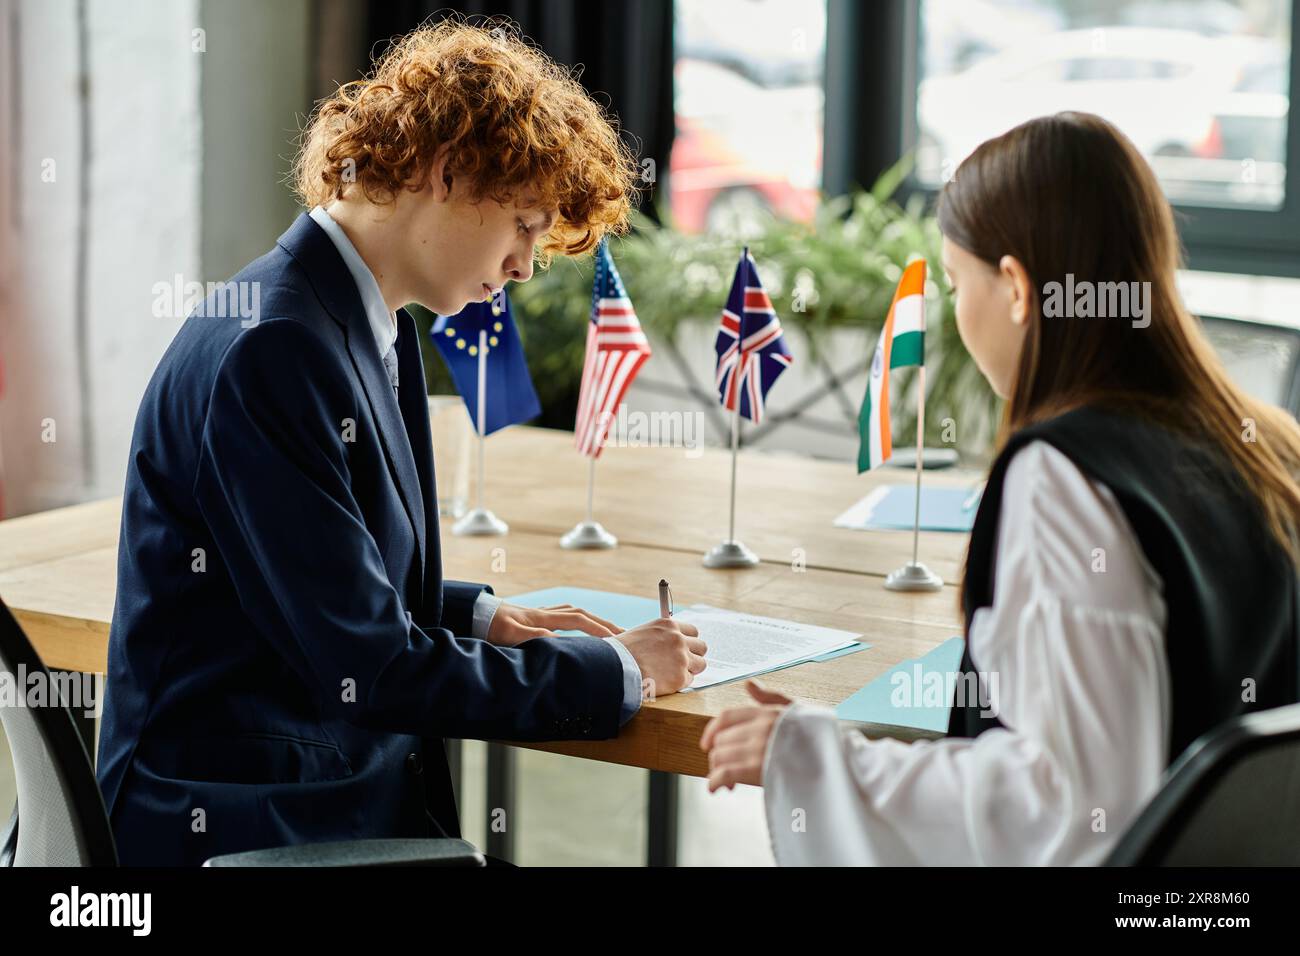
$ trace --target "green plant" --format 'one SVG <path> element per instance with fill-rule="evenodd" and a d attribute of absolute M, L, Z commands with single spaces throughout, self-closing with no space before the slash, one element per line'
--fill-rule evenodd
<path fill-rule="evenodd" d="M 982 452 L 990 423 L 996 420 L 996 400 L 960 342 L 940 259 L 941 233 L 919 194 L 903 206 L 893 198 L 910 165 L 906 159 L 881 176 L 872 188 L 825 201 L 810 224 L 769 219 L 758 234 L 747 238 L 764 284 L 784 325 L 804 331 L 811 350 L 842 369 L 846 356 L 832 354 L 828 334 L 839 328 L 865 327 L 869 340 L 860 359 L 866 366 L 904 265 L 918 254 L 926 257 L 935 293 L 928 302 L 926 444 L 943 444 L 945 418 L 959 423 L 957 439 L 964 451 Z M 611 250 L 642 325 L 660 337 L 672 337 L 682 322 L 716 323 L 730 287 L 742 241 L 710 235 L 687 235 L 637 216 L 631 235 L 612 241 Z M 539 424 L 571 429 L 577 398 L 591 298 L 592 264 L 590 257 L 580 260 L 559 259 L 527 283 L 509 290 L 532 375 L 544 409 Z M 903 403 L 895 406 L 894 436 L 905 445 L 915 433 L 913 370 L 897 374 Z M 433 390 L 450 390 L 450 380 L 439 360 L 429 374 Z"/>

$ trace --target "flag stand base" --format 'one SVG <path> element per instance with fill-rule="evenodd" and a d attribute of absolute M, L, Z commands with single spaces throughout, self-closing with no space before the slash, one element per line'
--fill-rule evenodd
<path fill-rule="evenodd" d="M 885 588 L 894 591 L 939 591 L 943 586 L 943 579 L 919 562 L 910 562 L 902 567 L 890 573 L 885 580 Z"/>
<path fill-rule="evenodd" d="M 618 539 L 604 528 L 598 521 L 582 521 L 561 537 L 560 544 L 562 548 L 571 550 L 592 549 L 610 549 L 617 546 Z"/>
<path fill-rule="evenodd" d="M 505 535 L 508 531 L 508 526 L 505 522 L 498 518 L 488 509 L 477 507 L 467 513 L 453 525 L 452 533 L 459 536 L 496 536 Z"/>
<path fill-rule="evenodd" d="M 740 541 L 725 541 L 716 545 L 705 554 L 703 560 L 704 565 L 709 568 L 731 568 L 752 566 L 760 563 L 757 555 Z"/>

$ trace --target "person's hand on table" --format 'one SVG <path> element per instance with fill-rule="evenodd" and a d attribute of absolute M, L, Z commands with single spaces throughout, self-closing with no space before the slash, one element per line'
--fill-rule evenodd
<path fill-rule="evenodd" d="M 618 639 L 631 654 L 640 669 L 643 683 L 643 699 L 652 700 L 656 697 L 672 694 L 691 684 L 694 676 L 705 669 L 707 646 L 699 637 L 696 626 L 662 617 L 618 634 Z"/>
<path fill-rule="evenodd" d="M 753 679 L 746 681 L 746 688 L 758 706 L 733 707 L 726 709 L 707 724 L 700 741 L 700 748 L 709 753 L 708 789 L 712 792 L 723 787 L 731 789 L 739 783 L 761 786 L 763 765 L 771 734 L 779 718 L 793 701 L 785 695 L 766 689 Z"/>
<path fill-rule="evenodd" d="M 609 637 L 621 633 L 621 629 L 616 625 L 584 610 L 567 604 L 537 608 L 529 608 L 503 603 L 496 610 L 488 630 L 487 641 L 498 646 L 513 647 L 533 638 L 553 636 L 555 630 L 577 630 L 596 637 Z"/>

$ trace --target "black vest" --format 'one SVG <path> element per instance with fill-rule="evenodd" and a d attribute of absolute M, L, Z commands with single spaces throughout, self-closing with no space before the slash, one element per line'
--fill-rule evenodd
<path fill-rule="evenodd" d="M 1094 408 L 1082 408 L 1020 430 L 1011 437 L 993 465 L 971 535 L 963 586 L 967 647 L 961 663 L 963 678 L 979 669 L 969 652 L 969 622 L 978 608 L 992 605 L 999 512 L 1004 505 L 1003 488 L 1006 470 L 1015 452 L 1033 440 L 1044 440 L 1066 456 L 1089 478 L 1112 491 L 1137 537 L 1143 554 L 1160 576 L 1167 613 L 1165 640 L 1170 679 L 1172 718 L 1168 755 L 1171 763 L 1201 734 L 1242 713 L 1286 705 L 1300 700 L 1300 614 L 1296 573 L 1285 552 L 1265 527 L 1259 507 L 1223 455 L 1158 426 Z M 979 701 L 967 700 L 965 706 L 953 706 L 948 734 L 968 738 L 1001 724 L 996 717 L 981 717 Z M 1247 679 L 1254 680 L 1254 701 L 1244 701 Z"/>

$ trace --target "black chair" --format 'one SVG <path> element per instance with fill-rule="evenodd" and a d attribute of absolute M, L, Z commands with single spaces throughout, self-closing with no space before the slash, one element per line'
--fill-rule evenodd
<path fill-rule="evenodd" d="M 1200 317 L 1205 333 L 1236 384 L 1258 398 L 1280 407 L 1300 418 L 1300 329 L 1241 319 L 1207 316 Z"/>
<path fill-rule="evenodd" d="M 1202 736 L 1168 769 L 1163 786 L 1105 861 L 1110 866 L 1300 866 L 1300 703 L 1239 717 Z"/>
<path fill-rule="evenodd" d="M 117 866 L 118 859 L 108 817 L 94 772 L 93 763 L 65 700 L 48 700 L 45 706 L 0 706 L 0 720 L 12 751 L 17 787 L 17 803 L 0 839 L 0 866 Z M 382 839 L 347 841 L 266 849 L 220 856 L 207 861 L 204 866 L 485 866 L 485 858 L 471 844 L 459 839 Z M 0 599 L 0 679 L 9 680 L 20 694 L 38 674 L 55 698 L 64 685 L 53 679 L 7 606 Z"/>

